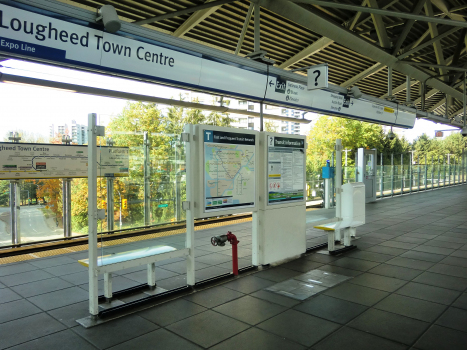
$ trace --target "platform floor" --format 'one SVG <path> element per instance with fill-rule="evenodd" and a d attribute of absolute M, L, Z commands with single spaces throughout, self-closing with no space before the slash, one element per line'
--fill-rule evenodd
<path fill-rule="evenodd" d="M 86 252 L 70 254 L 0 266 L 0 349 L 193 349 L 328 349 L 418 349 L 422 350 L 466 349 L 467 340 L 467 185 L 386 199 L 367 205 L 367 224 L 358 229 L 356 244 L 358 249 L 336 257 L 316 252 L 291 262 L 246 276 L 86 330 L 74 321 L 87 315 L 87 270 L 75 261 L 86 256 Z M 314 269 L 318 269 L 353 277 L 347 281 L 301 302 L 297 300 L 265 291 L 268 287 Z M 197 257 L 199 278 L 228 270 L 230 266 L 228 249 L 221 252 L 209 250 L 206 240 L 220 229 L 211 229 L 196 232 Z M 184 284 L 183 263 L 175 261 L 158 265 L 159 286 L 168 289 Z M 144 281 L 145 272 L 139 269 L 120 272 L 114 280 L 114 290 L 125 288 Z M 311 246 L 326 240 L 322 232 L 312 229 L 313 223 L 308 223 L 307 244 Z M 251 241 L 249 222 L 231 227 L 245 244 Z M 241 265 L 249 263 L 251 251 L 246 244 L 242 250 Z M 167 243 L 182 244 L 180 237 L 166 237 Z"/>

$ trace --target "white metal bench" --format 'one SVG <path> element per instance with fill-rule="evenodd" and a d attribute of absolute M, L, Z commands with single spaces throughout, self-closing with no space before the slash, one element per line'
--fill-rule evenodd
<path fill-rule="evenodd" d="M 333 252 L 335 249 L 335 231 L 340 229 L 344 237 L 344 246 L 351 246 L 351 237 L 356 237 L 356 227 L 363 225 L 365 223 L 362 221 L 356 221 L 345 220 L 314 226 L 314 228 L 323 230 L 328 231 L 328 251 Z"/>
<path fill-rule="evenodd" d="M 158 261 L 174 258 L 187 256 L 189 252 L 187 248 L 179 250 L 173 247 L 158 245 L 160 246 L 155 246 L 101 256 L 97 260 L 97 265 L 98 273 L 104 273 L 104 294 L 107 299 L 112 298 L 112 272 L 118 271 L 124 269 L 143 265 L 147 265 L 147 271 L 148 285 L 154 287 L 156 284 L 155 263 Z M 89 260 L 87 259 L 77 261 L 82 265 L 89 268 Z"/>

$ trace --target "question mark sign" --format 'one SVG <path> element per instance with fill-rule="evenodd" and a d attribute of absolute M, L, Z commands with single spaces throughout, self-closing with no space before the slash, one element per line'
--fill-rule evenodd
<path fill-rule="evenodd" d="M 318 81 L 317 81 L 321 74 L 322 73 L 318 70 L 314 70 L 316 71 L 313 71 L 313 74 L 317 73 L 316 77 L 315 78 L 315 86 L 318 86 Z"/>

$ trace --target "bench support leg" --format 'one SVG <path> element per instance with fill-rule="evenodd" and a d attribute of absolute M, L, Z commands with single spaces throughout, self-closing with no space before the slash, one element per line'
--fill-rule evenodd
<path fill-rule="evenodd" d="M 345 228 L 344 231 L 344 246 L 350 246 L 351 244 L 351 236 L 352 228 Z"/>
<path fill-rule="evenodd" d="M 112 274 L 110 273 L 104 273 L 104 295 L 109 302 L 112 297 Z"/>
<path fill-rule="evenodd" d="M 151 287 L 155 287 L 156 283 L 155 264 L 156 263 L 151 263 L 147 265 L 147 269 L 148 285 Z"/>
<path fill-rule="evenodd" d="M 341 229 L 337 229 L 333 232 L 335 232 L 335 241 L 339 241 L 339 243 L 342 239 L 341 233 Z"/>
<path fill-rule="evenodd" d="M 328 251 L 330 251 L 330 252 L 335 250 L 335 231 L 328 231 Z"/>

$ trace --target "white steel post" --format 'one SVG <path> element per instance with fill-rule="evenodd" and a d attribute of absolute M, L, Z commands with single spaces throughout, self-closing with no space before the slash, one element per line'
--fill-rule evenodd
<path fill-rule="evenodd" d="M 71 227 L 71 179 L 67 178 L 63 178 L 62 190 L 63 200 L 62 199 L 63 205 L 63 221 L 64 237 L 68 238 L 72 236 Z"/>
<path fill-rule="evenodd" d="M 401 187 L 400 194 L 402 195 L 404 191 L 404 172 L 403 157 L 403 153 L 401 153 Z"/>
<path fill-rule="evenodd" d="M 391 197 L 395 196 L 394 195 L 394 155 L 392 152 L 391 157 Z"/>
<path fill-rule="evenodd" d="M 13 245 L 20 244 L 21 240 L 19 226 L 19 214 L 20 206 L 19 185 L 19 181 L 13 179 L 10 183 L 10 223 L 12 243 Z"/>
<path fill-rule="evenodd" d="M 98 308 L 98 282 L 97 259 L 97 183 L 97 132 L 96 121 L 97 115 L 91 112 L 88 116 L 88 225 L 89 279 L 89 311 L 92 316 L 97 316 L 99 311 Z"/>
<path fill-rule="evenodd" d="M 150 164 L 149 154 L 150 142 L 148 138 L 148 133 L 146 130 L 144 133 L 143 147 L 144 151 L 144 202 L 143 200 L 144 208 L 144 225 L 146 226 L 150 225 L 150 168 L 149 164 Z"/>
<path fill-rule="evenodd" d="M 380 198 L 383 198 L 383 191 L 384 187 L 383 182 L 384 178 L 383 177 L 383 169 L 384 171 L 383 162 L 383 153 L 380 153 L 380 187 Z"/>
<path fill-rule="evenodd" d="M 336 145 L 335 149 L 336 153 L 335 181 L 336 203 L 336 216 L 340 222 L 342 214 L 341 216 L 341 203 L 342 181 L 342 144 L 341 139 L 336 139 Z M 341 229 L 336 229 L 335 232 L 335 237 L 336 241 L 341 241 Z"/>
<path fill-rule="evenodd" d="M 194 153 L 194 129 L 193 125 L 189 124 L 185 126 L 184 131 L 188 138 L 189 139 L 185 139 L 186 161 L 186 201 L 187 205 L 184 206 L 186 211 L 186 246 L 189 250 L 189 254 L 186 261 L 187 265 L 187 285 L 193 286 L 195 283 L 195 263 L 194 240 L 194 203 L 193 184 L 195 172 L 193 168 L 194 166 L 193 161 Z"/>

